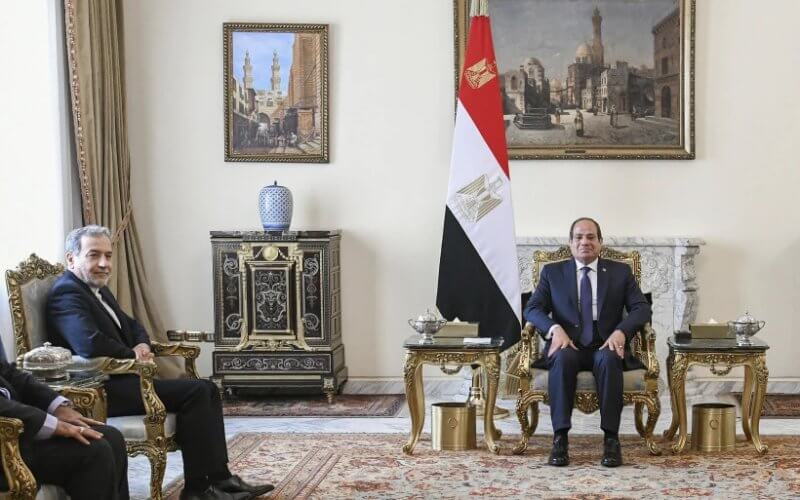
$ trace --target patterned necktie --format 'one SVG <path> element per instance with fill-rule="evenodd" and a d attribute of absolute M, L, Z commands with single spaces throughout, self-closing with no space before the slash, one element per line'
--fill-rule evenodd
<path fill-rule="evenodd" d="M 580 284 L 580 307 L 581 329 L 580 341 L 583 347 L 588 347 L 593 342 L 593 319 L 592 302 L 593 302 L 591 282 L 589 276 L 591 268 L 587 266 L 581 268 L 583 275 Z"/>

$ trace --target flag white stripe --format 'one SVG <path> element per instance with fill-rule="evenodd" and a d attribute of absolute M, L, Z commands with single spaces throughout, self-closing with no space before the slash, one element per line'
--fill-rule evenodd
<path fill-rule="evenodd" d="M 518 319 L 521 318 L 519 267 L 517 256 L 510 181 L 503 170 L 466 109 L 459 99 L 457 111 L 447 201 L 448 205 L 493 277 Z M 490 181 L 500 179 L 502 183 L 499 192 L 502 202 L 484 217 L 475 222 L 465 217 L 458 208 L 455 202 L 456 192 L 485 174 Z"/>

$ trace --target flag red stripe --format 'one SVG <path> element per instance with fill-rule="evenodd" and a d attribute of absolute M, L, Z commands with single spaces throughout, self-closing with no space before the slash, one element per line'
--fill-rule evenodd
<path fill-rule="evenodd" d="M 498 74 L 493 46 L 490 22 L 488 16 L 473 16 L 471 20 L 471 24 L 459 89 L 459 98 L 507 177 L 510 177 L 509 173 L 507 149 Z M 478 88 L 474 88 L 468 84 L 466 77 L 466 70 L 485 58 L 496 76 Z"/>

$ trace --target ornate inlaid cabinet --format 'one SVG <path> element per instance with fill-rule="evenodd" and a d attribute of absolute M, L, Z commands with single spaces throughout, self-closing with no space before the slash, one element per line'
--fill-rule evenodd
<path fill-rule="evenodd" d="M 325 392 L 330 402 L 348 377 L 341 337 L 340 277 L 340 231 L 211 231 L 213 262 L 215 317 L 215 349 L 213 353 L 213 377 L 221 387 L 231 392 L 239 388 L 260 388 L 269 392 L 292 393 Z"/>

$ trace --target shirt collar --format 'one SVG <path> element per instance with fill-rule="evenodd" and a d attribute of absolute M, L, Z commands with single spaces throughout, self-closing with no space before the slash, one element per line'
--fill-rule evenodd
<path fill-rule="evenodd" d="M 594 261 L 588 264 L 589 268 L 596 273 L 597 273 L 598 267 L 598 263 L 599 259 L 595 259 Z M 577 272 L 581 272 L 582 268 L 588 266 L 576 260 L 575 260 L 577 271 Z"/>

